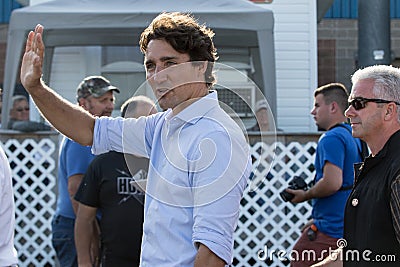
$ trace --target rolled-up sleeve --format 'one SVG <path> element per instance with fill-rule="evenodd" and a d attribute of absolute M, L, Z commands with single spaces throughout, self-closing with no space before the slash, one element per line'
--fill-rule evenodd
<path fill-rule="evenodd" d="M 222 259 L 228 264 L 232 262 L 233 242 L 233 234 L 237 225 L 239 215 L 240 203 L 250 173 L 251 167 L 250 159 L 245 148 L 241 149 L 240 145 L 235 143 L 234 138 L 230 139 L 224 133 L 214 132 L 209 136 L 209 140 L 213 140 L 213 144 L 215 151 L 212 162 L 206 168 L 195 172 L 193 179 L 193 187 L 195 199 L 195 205 L 193 213 L 194 219 L 194 223 L 192 240 L 195 244 L 200 243 L 206 246 L 215 254 Z M 204 147 L 204 151 L 211 151 L 211 144 L 209 148 Z"/>
<path fill-rule="evenodd" d="M 112 150 L 119 152 L 123 152 L 122 140 L 123 118 L 119 118 L 99 117 L 101 118 L 96 118 L 93 136 L 92 153 L 96 155 L 100 154 L 105 153 Z"/>
<path fill-rule="evenodd" d="M 231 193 L 219 200 L 211 204 L 201 207 L 196 208 L 196 214 L 194 230 L 192 238 L 194 244 L 200 243 L 204 245 L 229 265 L 232 261 L 233 247 L 233 234 L 236 227 L 239 214 L 239 206 L 241 197 L 239 188 L 234 188 Z"/>
<path fill-rule="evenodd" d="M 93 137 L 92 153 L 96 155 L 108 152 L 109 151 L 114 151 L 131 154 L 142 157 L 149 157 L 149 146 L 147 141 L 146 143 L 145 131 L 152 132 L 146 125 L 151 125 L 151 123 L 147 123 L 148 117 L 141 117 L 138 119 L 130 118 L 126 119 L 119 117 L 117 118 L 105 117 L 96 118 Z"/>

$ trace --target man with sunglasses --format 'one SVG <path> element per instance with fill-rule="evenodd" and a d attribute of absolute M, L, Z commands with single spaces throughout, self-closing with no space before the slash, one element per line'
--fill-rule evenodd
<path fill-rule="evenodd" d="M 54 248 L 61 267 L 68 266 L 78 266 L 77 261 L 77 256 L 74 241 L 74 227 L 78 203 L 74 198 L 85 173 L 89 165 L 95 156 L 91 152 L 91 147 L 81 145 L 65 137 L 60 146 L 60 151 L 58 169 L 58 192 L 57 205 L 54 217 L 52 221 L 52 244 Z M 101 76 L 88 76 L 77 86 L 77 99 L 79 106 L 83 108 L 86 112 L 97 117 L 106 116 L 110 116 L 114 108 L 114 92 L 119 93 L 119 89 L 111 84 L 108 80 Z M 74 121 L 65 127 L 73 127 Z M 92 252 L 97 255 L 98 251 L 95 250 Z M 96 225 L 93 229 L 98 229 Z M 96 237 L 99 235 L 92 235 Z"/>
<path fill-rule="evenodd" d="M 30 109 L 28 100 L 26 96 L 22 95 L 15 95 L 12 99 L 12 107 L 9 112 L 10 116 L 10 119 L 8 123 L 8 129 L 16 130 L 26 132 L 43 131 L 47 131 L 51 130 L 51 127 L 45 123 L 32 121 L 29 120 L 29 113 Z"/>
<path fill-rule="evenodd" d="M 344 229 L 344 241 L 338 250 L 323 261 L 312 266 L 327 266 L 331 267 L 342 266 L 399 266 L 400 260 L 400 128 L 400 69 L 391 66 L 376 65 L 357 70 L 352 77 L 352 92 L 349 98 L 349 106 L 345 113 L 350 120 L 353 136 L 360 138 L 367 143 L 371 153 L 362 164 L 355 164 L 355 184 L 345 206 Z"/>
<path fill-rule="evenodd" d="M 371 153 L 369 157 L 365 159 L 364 163 L 356 166 L 355 185 L 346 203 L 344 227 L 344 234 L 347 244 L 343 251 L 344 266 L 399 266 L 400 260 L 400 133 L 400 69 L 382 65 L 369 67 L 356 71 L 352 78 L 353 88 L 349 100 L 350 105 L 345 114 L 350 120 L 353 136 L 358 137 L 365 141 L 369 146 Z M 353 251 L 363 252 L 368 251 L 368 257 L 361 257 L 359 262 L 347 256 Z M 387 260 L 390 254 L 390 260 L 386 261 L 382 257 L 382 254 Z M 376 262 L 383 259 L 379 264 Z"/>
<path fill-rule="evenodd" d="M 292 250 L 297 256 L 292 258 L 291 267 L 309 266 L 319 260 L 327 251 L 336 249 L 338 239 L 343 237 L 343 220 L 345 204 L 352 188 L 354 175 L 353 164 L 362 161 L 362 148 L 360 140 L 352 137 L 350 125 L 346 124 L 347 119 L 344 114 L 347 106 L 348 93 L 344 85 L 336 82 L 317 88 L 314 93 L 314 107 L 311 113 L 319 129 L 327 131 L 321 135 L 318 142 L 315 161 L 315 183 L 308 191 L 286 189 L 295 196 L 290 202 L 297 203 L 312 200 L 312 220 L 303 227 L 302 234 Z M 305 257 L 304 251 L 313 253 L 314 257 Z"/>

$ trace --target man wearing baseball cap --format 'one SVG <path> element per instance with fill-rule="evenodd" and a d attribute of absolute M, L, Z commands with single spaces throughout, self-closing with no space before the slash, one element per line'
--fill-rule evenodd
<path fill-rule="evenodd" d="M 98 116 L 110 116 L 114 108 L 114 98 L 113 93 L 114 91 L 118 93 L 120 92 L 118 88 L 114 86 L 105 78 L 101 76 L 89 76 L 82 81 L 78 86 L 77 91 L 77 100 L 80 106 L 81 106 L 92 114 Z"/>
<path fill-rule="evenodd" d="M 61 267 L 66 266 L 77 266 L 77 258 L 74 240 L 74 232 L 75 216 L 77 209 L 78 203 L 74 200 L 74 196 L 88 167 L 94 156 L 91 152 L 91 148 L 83 146 L 69 139 L 64 137 L 60 147 L 59 165 L 58 174 L 58 191 L 57 208 L 52 223 L 52 243 Z M 108 80 L 101 76 L 88 76 L 77 86 L 77 98 L 78 104 L 91 114 L 97 116 L 110 116 L 114 108 L 114 92 L 119 93 L 119 89 L 111 84 Z"/>

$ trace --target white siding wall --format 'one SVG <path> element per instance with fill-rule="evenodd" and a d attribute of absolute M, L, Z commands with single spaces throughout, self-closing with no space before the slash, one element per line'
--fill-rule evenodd
<path fill-rule="evenodd" d="M 65 98 L 71 102 L 76 104 L 76 90 L 77 86 L 82 78 L 86 76 L 83 58 L 82 54 L 83 52 L 81 48 L 69 47 L 63 48 L 56 48 L 53 59 L 51 75 L 50 82 L 50 86 L 56 90 Z"/>
<path fill-rule="evenodd" d="M 53 88 L 72 103 L 76 103 L 76 88 L 83 78 L 90 75 L 100 75 L 100 47 L 60 47 L 55 49 L 50 80 L 51 87 Z"/>
<path fill-rule="evenodd" d="M 61 96 L 65 98 L 69 101 L 73 103 L 77 103 L 76 98 L 76 89 L 79 82 L 87 75 L 86 60 L 85 62 L 86 49 L 82 47 L 60 47 L 55 49 L 53 59 L 51 74 L 50 78 L 50 82 L 46 81 L 50 87 L 57 91 Z M 32 120 L 40 121 L 42 119 L 37 109 L 31 109 L 31 116 Z"/>
<path fill-rule="evenodd" d="M 310 111 L 313 105 L 313 92 L 317 85 L 317 35 L 316 12 L 316 1 L 304 0 L 275 0 L 270 4 L 260 4 L 264 7 L 270 9 L 274 12 L 275 26 L 274 28 L 277 88 L 277 123 L 278 127 L 287 132 L 301 132 L 316 131 L 315 123 L 310 115 Z"/>

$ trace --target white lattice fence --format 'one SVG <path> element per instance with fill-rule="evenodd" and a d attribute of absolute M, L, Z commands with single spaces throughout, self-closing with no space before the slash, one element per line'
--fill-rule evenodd
<path fill-rule="evenodd" d="M 253 166 L 254 174 L 252 185 L 242 201 L 242 207 L 237 230 L 235 236 L 234 266 L 285 266 L 288 262 L 282 262 L 277 255 L 270 257 L 272 252 L 284 251 L 289 253 L 299 235 L 299 229 L 308 219 L 311 209 L 309 203 L 293 205 L 282 201 L 279 194 L 287 185 L 288 182 L 295 174 L 312 180 L 316 141 L 306 141 L 301 143 L 292 141 L 285 146 L 285 142 L 276 142 L 270 145 L 259 143 L 254 144 L 251 149 L 254 162 Z M 16 203 L 16 227 L 15 246 L 19 252 L 20 267 L 51 266 L 56 266 L 55 255 L 51 245 L 51 221 L 54 210 L 56 198 L 56 172 L 58 153 L 58 135 L 43 135 L 32 138 L 20 136 L 15 137 L 1 135 L 2 144 L 11 164 L 14 181 L 14 191 Z M 267 252 L 266 257 L 262 252 Z"/>
<path fill-rule="evenodd" d="M 48 136 L 47 137 L 39 136 L 34 136 L 37 138 L 11 138 L 3 139 L 2 145 L 8 157 L 12 170 L 16 211 L 16 219 L 15 246 L 19 255 L 19 266 L 23 267 L 27 266 L 31 267 L 42 266 L 55 266 L 55 254 L 52 248 L 51 241 L 51 221 L 54 211 L 54 206 L 56 199 L 56 179 L 55 175 L 57 160 L 58 140 L 56 135 Z"/>
<path fill-rule="evenodd" d="M 294 205 L 283 201 L 279 194 L 287 185 L 291 178 L 296 175 L 301 176 L 308 181 L 312 181 L 316 142 L 308 142 L 304 144 L 293 142 L 286 145 L 281 142 L 276 142 L 270 145 L 259 143 L 254 144 L 251 149 L 254 162 L 253 166 L 254 174 L 252 186 L 248 190 L 242 202 L 241 212 L 237 230 L 235 234 L 235 243 L 234 266 L 285 266 L 289 264 L 285 257 L 291 250 L 299 235 L 299 229 L 309 218 L 312 209 L 309 202 Z"/>

